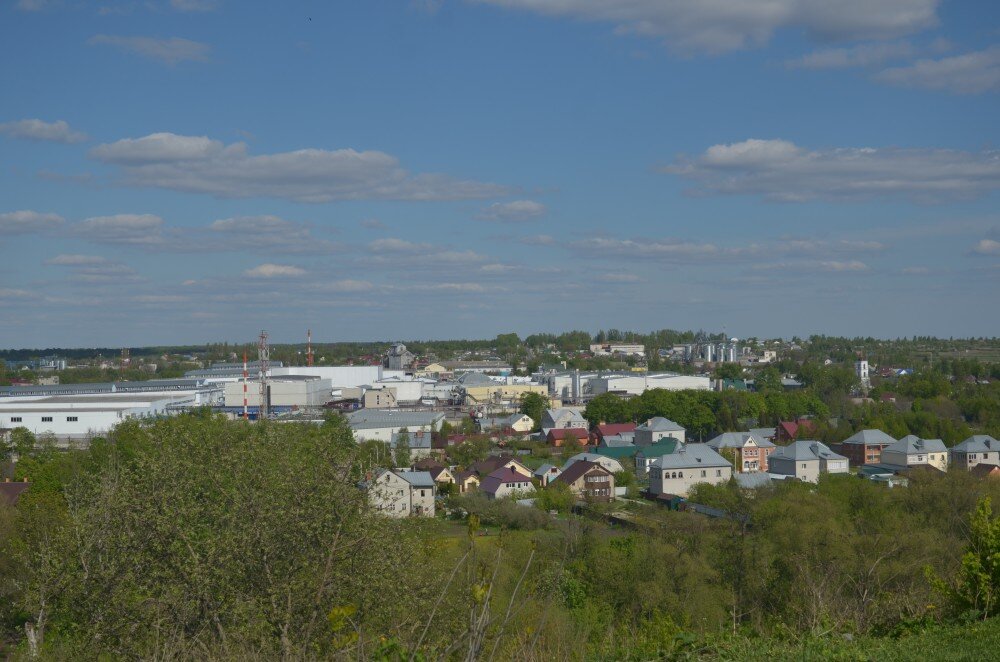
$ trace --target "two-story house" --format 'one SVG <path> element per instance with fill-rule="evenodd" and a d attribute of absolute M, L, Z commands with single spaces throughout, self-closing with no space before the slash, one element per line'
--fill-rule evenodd
<path fill-rule="evenodd" d="M 679 447 L 676 452 L 663 455 L 649 466 L 650 485 L 649 492 L 654 495 L 670 494 L 685 497 L 694 485 L 701 483 L 719 484 L 727 482 L 733 474 L 732 465 L 724 458 L 706 444 L 687 444 Z"/>
<path fill-rule="evenodd" d="M 847 473 L 849 469 L 849 460 L 845 457 L 834 452 L 824 444 L 818 441 L 810 440 L 798 440 L 787 446 L 779 447 L 769 456 L 769 473 L 788 477 L 808 482 L 818 482 L 821 473 Z"/>
<path fill-rule="evenodd" d="M 636 446 L 648 446 L 666 437 L 672 437 L 678 440 L 682 445 L 685 441 L 685 429 L 677 423 L 669 419 L 662 417 L 655 417 L 636 427 L 634 431 L 634 442 Z"/>
<path fill-rule="evenodd" d="M 947 471 L 948 465 L 948 450 L 941 439 L 922 439 L 914 435 L 907 435 L 895 443 L 887 446 L 882 450 L 881 463 L 901 467 L 908 467 L 920 465 L 928 465 L 943 471 Z"/>
<path fill-rule="evenodd" d="M 429 472 L 423 471 L 393 471 L 381 469 L 359 485 L 367 492 L 370 503 L 377 511 L 388 516 L 399 518 L 409 516 L 434 516 L 435 483 Z"/>
<path fill-rule="evenodd" d="M 1000 465 L 1000 442 L 988 435 L 973 435 L 950 449 L 950 460 L 953 465 L 963 469 L 970 470 L 979 464 Z"/>
<path fill-rule="evenodd" d="M 589 425 L 587 421 L 583 416 L 581 410 L 566 408 L 554 408 L 545 410 L 543 415 L 540 427 L 546 435 L 550 429 L 559 429 L 568 428 L 589 430 Z"/>
<path fill-rule="evenodd" d="M 708 441 L 707 445 L 724 456 L 732 455 L 734 470 L 738 473 L 768 471 L 768 457 L 776 449 L 776 445 L 765 439 L 758 438 L 748 432 L 726 432 Z"/>
<path fill-rule="evenodd" d="M 561 482 L 567 484 L 572 492 L 579 498 L 589 501 L 600 502 L 609 502 L 615 499 L 615 475 L 597 463 L 583 460 L 573 463 L 562 472 L 553 482 Z"/>
<path fill-rule="evenodd" d="M 838 452 L 848 458 L 852 465 L 857 466 L 868 464 L 876 464 L 882 461 L 882 451 L 888 446 L 898 441 L 879 429 L 866 429 L 858 432 L 844 440 L 837 448 Z"/>

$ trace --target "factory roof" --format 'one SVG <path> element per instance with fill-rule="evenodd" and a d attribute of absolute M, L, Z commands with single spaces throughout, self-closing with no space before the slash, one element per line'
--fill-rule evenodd
<path fill-rule="evenodd" d="M 434 425 L 445 417 L 442 412 L 416 412 L 392 410 L 362 409 L 351 413 L 347 415 L 348 422 L 353 429 L 364 429 L 398 427 L 416 427 Z"/>

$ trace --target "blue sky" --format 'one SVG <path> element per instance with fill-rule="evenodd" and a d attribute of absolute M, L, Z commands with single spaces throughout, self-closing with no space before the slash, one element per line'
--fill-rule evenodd
<path fill-rule="evenodd" d="M 1000 315 L 1000 121 L 1000 4 L 988 1 L 886 0 L 713 0 L 488 0 L 313 2 L 7 0 L 0 10 L 0 346 L 115 346 L 250 340 L 264 327 L 277 342 L 301 341 L 309 327 L 317 340 L 489 337 L 498 333 L 610 328 L 726 329 L 732 335 L 996 336 Z"/>

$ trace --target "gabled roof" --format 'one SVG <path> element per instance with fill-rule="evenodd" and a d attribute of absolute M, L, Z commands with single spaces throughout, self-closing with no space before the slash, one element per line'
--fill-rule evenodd
<path fill-rule="evenodd" d="M 751 428 L 747 431 L 758 439 L 763 440 L 772 440 L 776 433 L 776 429 L 773 427 L 768 428 Z"/>
<path fill-rule="evenodd" d="M 847 460 L 847 458 L 834 452 L 821 442 L 813 440 L 797 440 L 788 446 L 778 447 L 770 456 L 771 459 L 783 459 L 795 461 L 823 460 Z"/>
<path fill-rule="evenodd" d="M 706 443 L 712 448 L 717 450 L 721 448 L 742 448 L 752 443 L 758 447 L 763 448 L 769 448 L 774 447 L 773 443 L 764 438 L 757 437 L 749 432 L 725 432 L 710 440 Z"/>
<path fill-rule="evenodd" d="M 481 476 L 485 476 L 493 472 L 502 467 L 511 461 L 515 461 L 527 470 L 528 468 L 515 457 L 512 455 L 506 454 L 497 456 L 490 456 L 478 462 L 472 464 L 469 468 Z"/>
<path fill-rule="evenodd" d="M 1000 466 L 989 464 L 980 463 L 970 470 L 971 474 L 978 477 L 1000 477 Z"/>
<path fill-rule="evenodd" d="M 599 436 L 604 437 L 612 435 L 619 435 L 622 433 L 635 431 L 636 423 L 612 423 L 610 424 L 600 424 L 596 427 L 596 431 Z"/>
<path fill-rule="evenodd" d="M 434 481 L 438 481 L 441 476 L 444 472 L 452 473 L 446 466 L 432 468 L 427 470 L 429 474 L 430 474 Z"/>
<path fill-rule="evenodd" d="M 653 461 L 651 469 L 681 469 L 705 467 L 732 467 L 729 462 L 706 444 L 700 443 L 693 443 L 682 446 L 674 453 L 666 454 Z"/>
<path fill-rule="evenodd" d="M 621 460 L 622 459 L 632 457 L 638 452 L 639 447 L 632 445 L 625 445 L 623 446 L 601 446 L 593 449 L 593 453 L 603 456 Z"/>
<path fill-rule="evenodd" d="M 988 435 L 974 435 L 953 446 L 951 450 L 963 453 L 1000 451 L 1000 443 L 994 438 Z"/>
<path fill-rule="evenodd" d="M 567 459 L 562 468 L 564 472 L 572 465 L 579 462 L 590 462 L 594 463 L 607 464 L 613 467 L 618 466 L 613 470 L 618 471 L 624 470 L 620 463 L 614 458 L 604 455 L 595 453 L 581 452 Z"/>
<path fill-rule="evenodd" d="M 585 443 L 589 438 L 589 432 L 583 428 L 553 428 L 548 431 L 547 438 L 554 440 L 563 440 L 568 437 L 571 436 L 580 441 Z"/>
<path fill-rule="evenodd" d="M 444 414 L 440 412 L 418 412 L 372 409 L 360 409 L 347 415 L 348 422 L 351 428 L 355 430 L 378 428 L 403 427 L 418 428 L 422 426 L 435 425 L 444 418 Z"/>
<path fill-rule="evenodd" d="M 942 440 L 938 439 L 922 439 L 914 435 L 907 435 L 898 441 L 885 447 L 882 451 L 900 452 L 908 455 L 912 454 L 936 452 L 947 452 L 947 449 Z"/>
<path fill-rule="evenodd" d="M 561 470 L 553 464 L 547 463 L 537 468 L 532 474 L 537 477 L 542 477 L 547 474 L 554 472 L 560 472 Z"/>
<path fill-rule="evenodd" d="M 626 447 L 634 445 L 634 432 L 630 432 L 626 433 L 623 433 L 611 435 L 607 435 L 602 438 L 599 445 L 603 447 Z"/>
<path fill-rule="evenodd" d="M 467 388 L 473 387 L 494 386 L 499 384 L 487 376 L 479 372 L 468 372 L 459 377 L 457 381 L 463 386 Z"/>
<path fill-rule="evenodd" d="M 396 474 L 408 482 L 411 486 L 421 488 L 433 488 L 435 484 L 434 480 L 430 473 L 426 471 L 398 471 Z"/>
<path fill-rule="evenodd" d="M 886 446 L 894 443 L 898 441 L 881 430 L 875 429 L 866 429 L 858 432 L 844 440 L 842 444 L 863 445 L 875 445 Z"/>
<path fill-rule="evenodd" d="M 486 492 L 493 493 L 502 485 L 513 483 L 530 483 L 530 479 L 506 467 L 503 467 L 491 473 L 487 477 L 483 479 L 480 485 L 480 490 Z"/>
<path fill-rule="evenodd" d="M 642 425 L 637 427 L 636 430 L 640 430 L 654 432 L 682 431 L 686 430 L 677 423 L 669 419 L 662 417 L 654 417 Z"/>
<path fill-rule="evenodd" d="M 611 475 L 605 468 L 595 462 L 582 460 L 573 463 L 564 470 L 555 480 L 567 484 L 571 484 L 584 475 L 594 470 L 598 470 L 601 473 Z"/>

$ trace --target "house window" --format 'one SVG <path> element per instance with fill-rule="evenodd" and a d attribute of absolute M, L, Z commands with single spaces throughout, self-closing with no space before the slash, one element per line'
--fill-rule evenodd
<path fill-rule="evenodd" d="M 67 418 L 67 422 L 78 422 L 78 417 L 76 416 L 68 416 Z"/>
<path fill-rule="evenodd" d="M 51 422 L 53 421 L 53 417 L 49 416 L 44 416 L 41 418 L 42 422 Z"/>
<path fill-rule="evenodd" d="M 807 467 L 806 463 L 802 463 L 802 467 L 800 468 L 805 469 L 807 468 Z"/>
<path fill-rule="evenodd" d="M 420 490 L 420 496 L 423 497 L 425 496 L 425 490 Z"/>
<path fill-rule="evenodd" d="M 716 477 L 720 477 L 722 476 L 722 472 L 721 469 L 717 469 L 716 472 Z"/>
<path fill-rule="evenodd" d="M 18 417 L 11 417 L 10 421 L 16 423 L 18 422 L 22 422 L 22 417 Z"/>
<path fill-rule="evenodd" d="M 706 477 L 707 475 L 706 470 L 701 470 L 701 477 Z"/>

